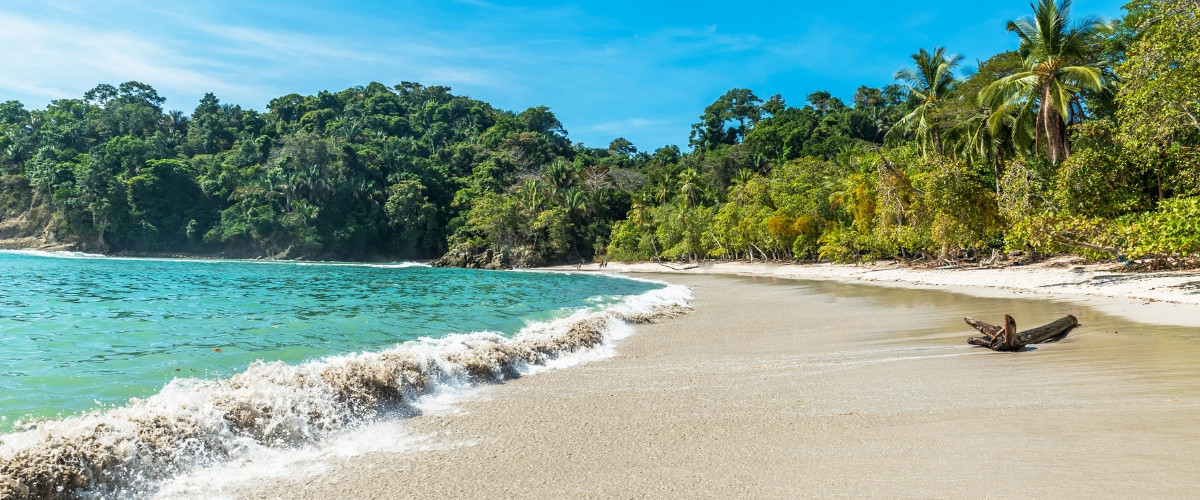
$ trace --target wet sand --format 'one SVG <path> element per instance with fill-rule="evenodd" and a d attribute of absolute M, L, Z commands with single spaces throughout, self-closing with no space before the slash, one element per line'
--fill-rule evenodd
<path fill-rule="evenodd" d="M 197 494 L 258 498 L 753 497 L 1193 497 L 1200 484 L 1200 332 L 1195 327 L 1145 325 L 1105 314 L 1080 301 L 970 296 L 948 292 L 762 278 L 670 275 L 656 278 L 693 287 L 695 312 L 664 323 L 643 326 L 619 345 L 617 357 L 490 386 L 458 405 L 460 413 L 417 416 L 401 424 L 422 440 L 412 451 L 377 453 L 327 461 L 319 474 L 301 474 Z M 1063 341 L 1013 355 L 965 346 L 970 331 L 962 316 L 997 321 L 1005 312 L 1015 315 L 1019 326 L 1030 327 L 1071 313 L 1083 324 Z M 1175 309 L 1185 325 L 1200 310 Z"/>

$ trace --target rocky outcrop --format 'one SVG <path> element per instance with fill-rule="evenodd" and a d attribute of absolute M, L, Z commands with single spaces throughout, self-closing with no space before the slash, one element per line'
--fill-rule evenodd
<path fill-rule="evenodd" d="M 39 208 L 29 210 L 19 216 L 0 220 L 0 249 L 61 251 L 82 250 L 81 246 L 72 241 L 60 241 L 52 229 L 53 224 L 50 216 Z"/>
<path fill-rule="evenodd" d="M 528 247 L 510 248 L 506 247 L 496 248 L 465 243 L 454 246 L 441 257 L 430 264 L 435 267 L 455 267 L 459 268 L 497 270 L 531 267 L 545 263 Z"/>

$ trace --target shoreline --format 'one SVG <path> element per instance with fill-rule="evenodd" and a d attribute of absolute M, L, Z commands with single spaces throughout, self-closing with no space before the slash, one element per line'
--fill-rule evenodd
<path fill-rule="evenodd" d="M 1199 483 L 1188 473 L 1200 464 L 1190 445 L 1200 438 L 1193 416 L 1200 407 L 1200 375 L 1193 360 L 1199 351 L 1190 329 L 1137 324 L 1064 298 L 1008 297 L 991 300 L 942 291 L 741 276 L 657 273 L 649 277 L 692 288 L 694 312 L 660 324 L 643 325 L 618 345 L 616 357 L 485 387 L 450 410 L 415 416 L 402 424 L 414 444 L 404 449 L 328 458 L 303 463 L 272 476 L 188 491 L 186 497 L 287 498 L 502 497 L 722 497 L 793 498 L 797 496 L 921 497 L 1189 497 Z M 1056 316 L 1065 306 L 1084 323 L 1061 342 L 1014 355 L 965 346 L 970 330 L 959 318 L 968 311 L 990 316 L 1007 312 L 1030 320 Z M 1004 463 L 1004 482 L 983 472 Z"/>
<path fill-rule="evenodd" d="M 723 275 L 809 281 L 826 281 L 918 290 L 942 290 L 984 298 L 1033 297 L 1054 298 L 1092 306 L 1135 321 L 1153 324 L 1200 327 L 1200 271 L 1169 271 L 1149 273 L 1113 271 L 1113 263 L 1076 264 L 1073 257 L 1061 257 L 1033 264 L 998 268 L 914 269 L 889 260 L 860 265 L 723 262 L 703 262 L 695 267 L 683 268 L 648 262 L 627 263 L 611 262 L 601 271 L 596 264 L 576 270 L 574 266 L 551 266 L 538 269 L 567 272 L 603 272 L 621 274 L 653 274 L 677 276 Z"/>
<path fill-rule="evenodd" d="M 1028 296 L 1063 299 L 1100 308 L 1109 313 L 1144 323 L 1195 327 L 1200 328 L 1200 314 L 1180 315 L 1200 308 L 1200 270 L 1186 270 L 1151 272 L 1130 272 L 1113 263 L 1082 263 L 1077 257 L 1061 256 L 1032 264 L 981 268 L 968 267 L 927 269 L 912 268 L 893 261 L 884 261 L 855 265 L 820 263 L 801 264 L 797 263 L 726 261 L 706 261 L 681 268 L 653 262 L 611 262 L 602 270 L 595 263 L 576 268 L 574 264 L 567 264 L 515 269 L 509 271 L 543 271 L 573 273 L 696 275 L 745 276 L 807 281 L 824 281 L 921 290 L 940 290 L 987 298 Z M 155 253 L 117 253 L 113 254 L 84 254 L 89 257 L 123 259 L 151 259 L 212 261 L 368 265 L 394 263 L 429 266 L 433 259 L 339 261 L 300 259 L 231 258 L 218 255 Z M 11 248 L 5 245 L 8 240 L 0 240 L 0 251 L 21 252 L 78 253 L 72 250 L 39 248 Z"/>
<path fill-rule="evenodd" d="M 286 258 L 287 252 L 275 256 L 265 255 L 250 256 L 234 252 L 194 253 L 188 252 L 145 252 L 127 251 L 98 253 L 83 249 L 81 245 L 74 243 L 50 243 L 35 237 L 21 237 L 17 238 L 0 238 L 0 251 L 22 252 L 77 253 L 103 258 L 135 258 L 158 259 L 199 260 L 255 261 L 333 263 L 352 263 L 371 264 L 399 262 L 409 262 L 425 264 L 431 263 L 437 259 L 423 258 L 408 259 L 382 255 L 376 255 L 368 259 L 346 261 L 326 260 L 304 257 Z"/>
<path fill-rule="evenodd" d="M 48 497 L 79 487 L 93 488 L 79 494 L 106 497 L 115 490 L 141 497 L 153 490 L 154 481 L 198 464 L 244 461 L 253 456 L 296 453 L 337 442 L 339 435 L 360 425 L 369 425 L 376 414 L 401 416 L 420 412 L 429 401 L 526 374 L 566 367 L 611 354 L 612 343 L 632 332 L 632 325 L 660 321 L 685 313 L 688 291 L 682 287 L 643 287 L 597 305 L 588 294 L 576 298 L 568 315 L 550 309 L 550 317 L 538 320 L 531 315 L 511 336 L 481 329 L 418 337 L 394 344 L 332 353 L 293 363 L 260 360 L 231 375 L 217 378 L 176 376 L 159 391 L 147 397 L 129 399 L 127 404 L 26 423 L 11 433 L 0 434 L 0 498 Z M 65 466 L 59 459 L 69 453 L 75 462 Z M 579 281 L 562 276 L 549 278 L 561 283 Z M 587 281 L 613 281 L 598 276 Z M 518 281 L 495 276 L 506 283 Z"/>
<path fill-rule="evenodd" d="M 1171 309 L 1170 304 L 1185 307 L 1200 306 L 1200 269 L 1151 272 L 1131 272 L 1112 262 L 1088 263 L 1074 256 L 1059 256 L 1030 264 L 980 268 L 968 267 L 922 269 L 905 266 L 895 261 L 880 261 L 855 265 L 844 264 L 725 261 L 703 261 L 699 264 L 670 266 L 653 262 L 609 262 L 604 269 L 598 269 L 594 262 L 577 269 L 574 264 L 547 265 L 513 270 L 519 271 L 594 272 L 626 274 L 659 274 L 752 276 L 799 280 L 831 281 L 917 289 L 934 289 L 952 291 L 980 297 L 1004 297 L 1013 293 L 1055 297 L 1070 297 L 1097 306 L 1119 309 L 1118 313 L 1139 321 L 1154 323 L 1162 316 L 1158 311 Z M 113 258 L 264 262 L 288 262 L 350 264 L 408 263 L 429 265 L 437 259 L 403 259 L 380 256 L 362 260 L 342 261 L 304 258 L 232 257 L 219 253 L 141 252 L 89 254 L 101 258 Z M 30 251 L 56 253 L 82 252 L 73 244 L 52 245 L 35 238 L 0 238 L 0 251 Z M 1169 324 L 1200 327 L 1200 319 L 1181 323 L 1177 321 Z M 1129 308 L 1133 302 L 1149 308 Z"/>
<path fill-rule="evenodd" d="M 435 260 L 426 258 L 403 259 L 399 258 L 391 259 L 384 257 L 368 260 L 349 260 L 345 261 L 298 258 L 287 259 L 283 258 L 257 257 L 235 257 L 218 254 L 181 253 L 165 252 L 129 252 L 95 253 L 85 252 L 68 245 L 21 248 L 4 245 L 4 240 L 0 240 L 0 252 L 43 254 L 55 254 L 80 255 L 88 258 L 107 259 L 135 259 L 158 260 L 199 261 L 293 263 L 328 264 L 368 265 L 379 264 L 410 264 L 429 265 Z"/>
<path fill-rule="evenodd" d="M 1180 315 L 1200 307 L 1200 270 L 1186 270 L 1151 272 L 1131 272 L 1114 263 L 1082 263 L 1081 259 L 1070 256 L 1061 256 L 1030 264 L 980 268 L 968 267 L 925 269 L 912 268 L 893 261 L 884 261 L 855 265 L 823 263 L 797 263 L 726 261 L 707 261 L 682 267 L 650 262 L 611 262 L 602 270 L 594 262 L 577 269 L 573 263 L 509 270 L 578 273 L 751 276 L 804 281 L 829 281 L 921 290 L 941 290 L 988 298 L 1004 298 L 1016 295 L 1063 299 L 1101 308 L 1110 313 L 1144 323 L 1200 327 L 1200 314 Z M 97 258 L 299 263 L 368 265 L 386 263 L 431 265 L 431 259 L 339 261 L 300 259 L 235 258 L 201 254 L 146 253 L 89 254 Z M 0 240 L 0 251 L 70 253 L 74 250 L 43 248 L 11 248 L 4 244 L 10 240 Z"/>
<path fill-rule="evenodd" d="M 605 269 L 597 269 L 597 263 L 588 263 L 577 269 L 574 264 L 552 264 L 510 270 L 540 270 L 574 272 L 597 272 L 668 274 L 714 274 L 744 276 L 761 276 L 806 280 L 830 280 L 849 283 L 859 282 L 888 286 L 951 288 L 964 290 L 986 288 L 1031 292 L 1048 295 L 1080 295 L 1172 303 L 1200 305 L 1200 269 L 1147 272 L 1125 271 L 1122 265 L 1109 262 L 1087 262 L 1077 256 L 1060 255 L 1029 264 L 994 267 L 913 268 L 888 260 L 857 264 L 720 261 L 702 261 L 698 264 L 647 262 L 608 262 Z M 97 253 L 83 250 L 75 243 L 51 243 L 36 237 L 0 238 L 0 251 L 33 251 L 53 253 L 80 253 L 98 257 L 197 260 L 260 261 L 370 264 L 396 262 L 431 264 L 437 258 L 403 258 L 382 255 L 360 260 L 325 260 L 306 257 L 283 258 L 261 255 L 252 257 L 224 252 L 209 253 L 128 251 Z"/>

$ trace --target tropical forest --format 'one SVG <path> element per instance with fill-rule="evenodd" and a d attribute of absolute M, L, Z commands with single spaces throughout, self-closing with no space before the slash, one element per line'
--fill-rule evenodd
<path fill-rule="evenodd" d="M 190 113 L 170 110 L 152 86 L 138 81 L 99 85 L 77 98 L 61 98 L 38 110 L 13 100 L 0 105 L 0 238 L 102 253 L 212 255 L 225 257 L 338 260 L 433 259 L 441 265 L 492 269 L 607 260 L 761 260 L 858 262 L 891 258 L 940 265 L 958 261 L 1068 254 L 1156 267 L 1196 265 L 1200 245 L 1200 4 L 1193 0 L 1133 1 L 1119 20 L 1078 16 L 1069 0 L 1038 0 L 1024 17 L 1007 22 L 1013 50 L 973 62 L 956 55 L 953 47 L 912 47 L 911 63 L 881 88 L 861 86 L 849 102 L 817 89 L 797 89 L 793 95 L 760 96 L 748 88 L 732 88 L 700 112 L 685 145 L 635 145 L 619 137 L 600 147 L 571 142 L 565 125 L 544 105 L 511 112 L 453 92 L 449 87 L 405 82 L 274 98 L 263 113 L 205 95 Z"/>

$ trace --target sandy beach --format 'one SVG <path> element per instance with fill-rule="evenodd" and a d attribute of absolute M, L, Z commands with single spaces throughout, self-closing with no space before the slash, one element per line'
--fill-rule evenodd
<path fill-rule="evenodd" d="M 918 288 L 775 278 L 694 274 L 642 275 L 692 287 L 694 312 L 675 320 L 637 327 L 636 334 L 620 343 L 615 357 L 481 388 L 450 411 L 431 412 L 401 422 L 416 443 L 404 450 L 323 459 L 307 473 L 295 473 L 173 493 L 244 498 L 563 497 L 583 498 L 1010 497 L 1192 497 L 1200 483 L 1193 473 L 1200 468 L 1200 364 L 1194 324 L 1200 309 L 1184 300 L 1171 304 L 1079 294 L 1021 294 L 1006 288 L 968 294 Z M 995 353 L 963 343 L 971 331 L 960 319 L 965 316 L 997 320 L 1007 312 L 1030 327 L 1071 313 L 1083 324 L 1063 341 L 1016 354 Z M 1135 322 L 1137 314 L 1112 314 L 1104 304 L 1124 304 L 1129 309 L 1157 307 L 1157 325 Z"/>

